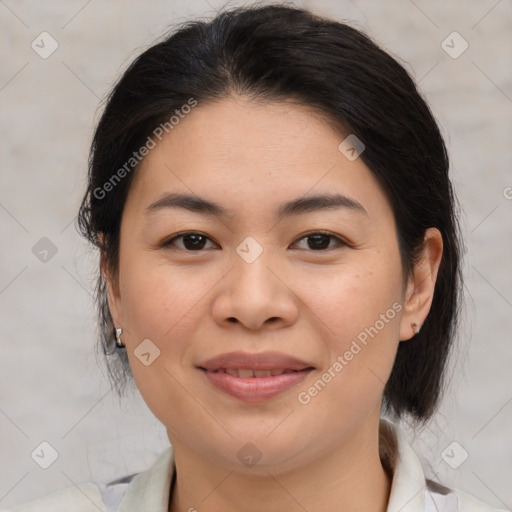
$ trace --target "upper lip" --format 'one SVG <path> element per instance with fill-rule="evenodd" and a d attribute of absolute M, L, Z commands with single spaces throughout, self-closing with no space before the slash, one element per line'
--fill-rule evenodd
<path fill-rule="evenodd" d="M 221 369 L 234 369 L 272 370 L 281 369 L 286 370 L 286 369 L 298 371 L 313 367 L 312 365 L 289 355 L 277 352 L 267 352 L 255 353 L 237 352 L 233 352 L 221 354 L 196 365 L 200 368 L 209 371 L 213 371 Z"/>

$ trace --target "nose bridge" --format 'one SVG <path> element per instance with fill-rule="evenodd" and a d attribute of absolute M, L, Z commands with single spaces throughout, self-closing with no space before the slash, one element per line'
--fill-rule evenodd
<path fill-rule="evenodd" d="M 268 245 L 265 249 L 260 238 L 261 243 L 257 241 L 254 237 L 248 236 L 237 246 L 233 260 L 234 270 L 233 274 L 232 291 L 234 293 L 238 292 L 242 294 L 247 294 L 246 300 L 268 300 L 267 294 L 271 293 L 276 291 L 275 283 L 276 277 L 270 269 L 272 261 L 271 254 Z"/>

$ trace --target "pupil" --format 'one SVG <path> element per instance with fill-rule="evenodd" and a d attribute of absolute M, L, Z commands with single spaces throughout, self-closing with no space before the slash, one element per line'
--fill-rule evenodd
<path fill-rule="evenodd" d="M 192 234 L 188 235 L 185 235 L 183 239 L 184 245 L 187 249 L 198 249 L 202 248 L 204 245 L 204 237 L 201 235 Z"/>
<path fill-rule="evenodd" d="M 316 244 L 313 248 L 308 242 L 309 247 L 312 249 L 323 249 L 328 247 L 329 245 L 329 241 L 330 235 L 320 234 L 316 234 L 318 235 L 311 235 L 307 238 L 312 239 L 314 239 Z M 324 243 L 316 243 L 318 242 L 322 242 L 323 239 Z"/>

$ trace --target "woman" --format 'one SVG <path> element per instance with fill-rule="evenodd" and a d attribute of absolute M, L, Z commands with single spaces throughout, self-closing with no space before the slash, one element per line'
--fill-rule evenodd
<path fill-rule="evenodd" d="M 445 367 L 455 331 L 460 294 L 460 241 L 445 146 L 433 116 L 404 68 L 356 29 L 297 8 L 276 5 L 222 11 L 213 21 L 188 23 L 136 59 L 112 91 L 96 131 L 91 150 L 88 188 L 79 213 L 80 230 L 100 251 L 100 274 L 97 290 L 103 346 L 117 390 L 133 379 L 152 412 L 166 427 L 171 446 L 148 471 L 106 484 L 85 484 L 58 492 L 14 510 L 191 511 L 435 511 L 495 510 L 469 495 L 425 479 L 420 463 L 396 424 L 403 416 L 423 424 L 434 414 L 440 398 Z"/>

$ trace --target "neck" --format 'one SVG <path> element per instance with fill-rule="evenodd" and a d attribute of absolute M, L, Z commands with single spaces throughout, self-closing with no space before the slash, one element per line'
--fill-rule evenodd
<path fill-rule="evenodd" d="M 308 464 L 287 472 L 269 471 L 264 474 L 250 475 L 233 471 L 207 460 L 198 453 L 174 440 L 173 446 L 176 465 L 176 481 L 170 504 L 169 512 L 224 512 L 228 510 L 243 510 L 249 512 L 275 512 L 284 510 L 292 512 L 326 512 L 344 510 L 363 512 L 386 512 L 392 482 L 383 467 L 379 456 L 378 417 L 376 421 L 362 427 L 349 438 Z"/>

